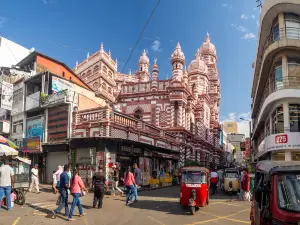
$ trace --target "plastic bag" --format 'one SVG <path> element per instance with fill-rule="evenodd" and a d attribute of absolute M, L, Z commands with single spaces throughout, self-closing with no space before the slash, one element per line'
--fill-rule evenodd
<path fill-rule="evenodd" d="M 250 201 L 251 199 L 250 192 L 246 191 L 244 191 L 244 198 L 243 196 L 244 201 Z"/>

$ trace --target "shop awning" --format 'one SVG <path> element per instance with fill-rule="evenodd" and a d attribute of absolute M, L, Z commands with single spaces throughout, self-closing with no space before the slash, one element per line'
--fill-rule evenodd
<path fill-rule="evenodd" d="M 12 148 L 6 145 L 2 144 L 0 144 L 0 156 L 17 156 L 19 152 Z"/>

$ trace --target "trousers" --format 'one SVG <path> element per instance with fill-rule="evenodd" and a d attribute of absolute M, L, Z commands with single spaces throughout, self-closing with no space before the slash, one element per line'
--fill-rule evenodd
<path fill-rule="evenodd" d="M 103 204 L 104 190 L 95 190 L 94 192 L 93 205 L 94 209 L 96 206 L 96 204 L 98 208 L 102 208 Z M 97 204 L 98 201 L 98 206 Z"/>

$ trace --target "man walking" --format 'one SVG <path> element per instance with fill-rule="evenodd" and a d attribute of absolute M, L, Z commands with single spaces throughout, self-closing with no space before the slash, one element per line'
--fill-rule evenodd
<path fill-rule="evenodd" d="M 105 191 L 106 190 L 107 192 L 108 188 L 108 185 L 106 181 L 106 178 L 103 172 L 102 167 L 99 167 L 99 171 L 95 173 L 92 179 L 92 184 L 94 188 L 94 195 L 93 204 L 93 208 L 96 208 L 96 204 L 99 210 L 103 205 L 103 199 Z M 98 206 L 97 204 L 98 201 Z"/>
<path fill-rule="evenodd" d="M 138 168 L 137 163 L 135 163 L 133 164 L 134 172 L 134 179 L 136 184 L 137 185 L 133 187 L 133 194 L 135 198 L 135 201 L 138 201 L 138 196 L 137 191 L 138 187 L 140 187 L 142 185 L 141 170 Z"/>
<path fill-rule="evenodd" d="M 29 192 L 31 192 L 34 185 L 35 185 L 36 190 L 38 194 L 40 193 L 39 190 L 39 177 L 38 164 L 35 164 L 31 171 L 31 183 L 29 188 Z"/>
<path fill-rule="evenodd" d="M 218 175 L 215 171 L 212 171 L 210 174 L 210 186 L 212 190 L 212 194 L 214 195 L 217 191 Z"/>
<path fill-rule="evenodd" d="M 6 199 L 6 203 L 7 209 L 9 212 L 11 209 L 11 190 L 14 185 L 14 175 L 13 170 L 9 165 L 9 161 L 7 160 L 5 160 L 3 165 L 0 168 L 0 201 L 2 204 L 2 199 L 5 194 Z M 1 209 L 1 205 L 0 207 Z"/>
<path fill-rule="evenodd" d="M 115 197 L 115 189 L 119 191 L 121 194 L 122 197 L 124 193 L 118 186 L 119 180 L 119 171 L 116 166 L 117 165 L 113 165 L 112 167 L 113 171 L 112 175 L 113 181 L 113 185 L 112 190 L 113 188 L 114 195 Z"/>
<path fill-rule="evenodd" d="M 246 201 L 250 201 L 250 177 L 248 173 L 248 169 L 246 168 L 245 167 L 244 172 L 242 185 L 243 195 L 243 200 Z"/>
<path fill-rule="evenodd" d="M 59 187 L 60 199 L 60 203 L 56 210 L 53 211 L 53 218 L 56 218 L 56 214 L 58 214 L 65 206 L 65 215 L 67 216 L 69 215 L 68 198 L 69 180 L 68 171 L 69 173 L 69 165 L 64 165 L 64 171 L 60 176 L 60 183 Z"/>

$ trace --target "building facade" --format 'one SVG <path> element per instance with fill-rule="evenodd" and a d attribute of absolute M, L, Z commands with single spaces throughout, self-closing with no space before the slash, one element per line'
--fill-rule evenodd
<path fill-rule="evenodd" d="M 226 121 L 228 122 L 224 122 L 224 127 L 226 130 L 228 134 L 238 134 L 238 126 L 237 122 L 233 121 L 234 122 L 230 122 Z"/>
<path fill-rule="evenodd" d="M 254 73 L 252 89 L 252 101 L 253 149 L 255 152 L 255 159 L 260 160 L 265 159 L 287 161 L 296 161 L 300 160 L 300 141 L 299 137 L 300 133 L 300 59 L 299 55 L 300 51 L 300 2 L 297 0 L 265 0 L 262 7 L 256 61 L 254 67 Z"/>
<path fill-rule="evenodd" d="M 94 91 L 100 95 L 106 94 L 107 101 L 114 103 L 114 111 L 118 110 L 123 114 L 144 122 L 153 128 L 147 131 L 157 132 L 155 129 L 161 129 L 174 135 L 178 143 L 180 154 L 179 165 L 183 166 L 187 160 L 198 160 L 203 166 L 212 167 L 216 167 L 220 162 L 220 136 L 219 115 L 220 93 L 220 82 L 217 67 L 217 58 L 215 46 L 211 42 L 210 37 L 207 33 L 206 39 L 196 52 L 195 58 L 188 65 L 186 70 L 185 56 L 179 43 L 177 45 L 171 56 L 172 78 L 164 80 L 159 79 L 159 67 L 155 60 L 152 66 L 145 50 L 137 62 L 138 70 L 133 74 L 121 74 L 117 72 L 117 62 L 112 60 L 110 53 L 105 53 L 102 43 L 99 51 L 94 54 L 81 63 L 77 63 L 74 70 Z M 154 141 L 155 145 L 159 145 L 159 142 Z M 148 140 L 149 144 L 154 142 L 152 140 Z M 148 142 L 146 139 L 141 141 Z"/>

